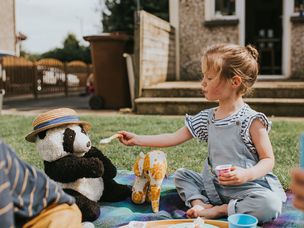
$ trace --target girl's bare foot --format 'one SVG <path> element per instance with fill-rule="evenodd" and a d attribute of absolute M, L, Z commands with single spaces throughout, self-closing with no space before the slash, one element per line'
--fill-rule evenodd
<path fill-rule="evenodd" d="M 199 200 L 195 200 L 190 203 L 194 206 L 188 210 L 187 211 L 186 213 L 189 218 L 197 218 L 199 216 L 199 212 L 202 210 L 208 209 L 213 207 L 214 206 L 210 204 L 206 204 L 202 203 L 203 202 Z"/>
<path fill-rule="evenodd" d="M 214 219 L 222 217 L 227 216 L 228 211 L 227 208 L 227 204 L 224 204 L 220 206 L 215 206 L 211 208 L 206 209 L 198 211 L 198 216 L 210 219 Z"/>

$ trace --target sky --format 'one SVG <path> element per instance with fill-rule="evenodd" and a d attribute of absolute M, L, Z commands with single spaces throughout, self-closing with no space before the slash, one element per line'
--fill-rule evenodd
<path fill-rule="evenodd" d="M 35 53 L 42 53 L 58 47 L 62 47 L 63 42 L 68 33 L 74 33 L 82 45 L 89 46 L 88 42 L 84 41 L 82 37 L 88 35 L 95 35 L 101 33 L 102 29 L 101 20 L 101 0 L 16 0 L 16 28 L 17 32 L 21 32 L 27 36 L 27 40 L 22 42 L 22 49 L 28 52 Z"/>

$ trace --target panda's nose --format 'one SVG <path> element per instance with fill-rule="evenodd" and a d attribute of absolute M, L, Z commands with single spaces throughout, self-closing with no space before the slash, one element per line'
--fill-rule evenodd
<path fill-rule="evenodd" d="M 91 146 L 91 142 L 89 142 L 91 141 L 87 142 L 87 147 L 89 148 Z"/>

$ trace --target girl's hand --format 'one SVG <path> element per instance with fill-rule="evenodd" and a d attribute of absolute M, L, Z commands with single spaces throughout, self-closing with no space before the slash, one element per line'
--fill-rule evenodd
<path fill-rule="evenodd" d="M 225 173 L 221 174 L 218 178 L 220 184 L 225 185 L 240 185 L 250 180 L 250 175 L 247 169 L 246 169 L 239 167 L 233 166 L 230 171 L 229 173 Z"/>
<path fill-rule="evenodd" d="M 303 210 L 304 210 L 304 170 L 298 169 L 294 169 L 292 172 L 291 176 L 292 178 L 291 185 L 290 187 L 294 195 L 293 204 L 296 208 Z"/>
<path fill-rule="evenodd" d="M 117 133 L 121 135 L 122 136 L 118 137 L 120 142 L 127 146 L 131 146 L 138 145 L 137 142 L 137 138 L 139 137 L 135 134 L 130 132 L 124 131 L 120 131 Z"/>

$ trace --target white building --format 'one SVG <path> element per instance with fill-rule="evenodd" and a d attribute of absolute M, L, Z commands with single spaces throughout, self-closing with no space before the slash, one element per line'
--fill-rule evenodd
<path fill-rule="evenodd" d="M 19 56 L 20 54 L 20 43 L 21 41 L 26 39 L 26 36 L 20 33 L 16 33 L 16 27 L 15 6 L 15 0 L 0 0 L 0 55 L 3 54 L 7 54 Z"/>
<path fill-rule="evenodd" d="M 297 77 L 304 74 L 304 0 L 198 0 L 170 0 L 170 22 L 176 29 L 177 52 L 180 69 L 180 79 L 198 79 L 200 56 L 206 46 L 216 43 L 230 42 L 243 45 L 248 44 L 254 44 L 259 51 L 261 59 L 260 66 L 260 78 L 271 79 L 283 79 Z"/>

